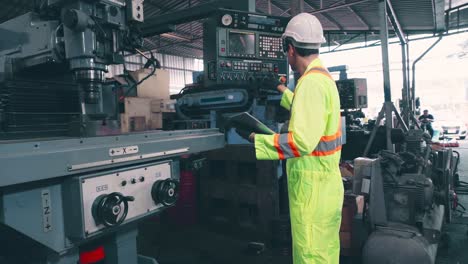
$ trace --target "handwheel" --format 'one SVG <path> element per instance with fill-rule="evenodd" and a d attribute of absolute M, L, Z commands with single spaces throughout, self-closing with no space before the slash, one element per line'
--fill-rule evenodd
<path fill-rule="evenodd" d="M 175 204 L 178 198 L 179 186 L 179 185 L 178 181 L 171 179 L 167 179 L 165 180 L 161 180 L 154 183 L 152 189 L 151 194 L 153 199 L 156 204 L 160 203 L 166 206 L 171 206 Z"/>
<path fill-rule="evenodd" d="M 115 193 L 100 195 L 102 196 L 97 197 L 93 204 L 92 211 L 93 216 L 97 223 L 101 223 L 108 227 L 117 226 L 123 223 L 127 216 L 129 207 L 128 202 L 130 201 L 134 201 L 134 197 L 130 196 L 125 196 L 118 192 L 113 192 Z"/>

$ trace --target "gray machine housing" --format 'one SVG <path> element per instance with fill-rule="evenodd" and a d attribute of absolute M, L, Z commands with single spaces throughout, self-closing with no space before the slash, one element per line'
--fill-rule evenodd
<path fill-rule="evenodd" d="M 174 171 L 178 174 L 178 162 L 168 161 L 146 164 L 143 166 L 137 166 L 127 167 L 123 169 L 103 172 L 93 175 L 89 175 L 74 177 L 67 179 L 63 186 L 63 195 L 64 203 L 72 206 L 67 207 L 64 212 L 65 220 L 65 232 L 70 239 L 77 241 L 90 238 L 100 234 L 106 227 L 96 221 L 93 216 L 93 207 L 96 201 L 101 195 L 105 195 L 114 192 L 119 192 L 125 195 L 130 195 L 135 199 L 129 205 L 129 212 L 123 224 L 141 219 L 145 217 L 161 211 L 167 207 L 153 200 L 152 195 L 152 188 L 157 181 L 168 179 L 176 179 L 180 176 L 172 173 Z M 134 212 L 130 211 L 134 208 Z"/>
<path fill-rule="evenodd" d="M 84 213 L 82 202 L 82 181 L 100 176 L 121 174 L 139 168 L 147 168 L 155 164 L 170 162 L 172 170 L 171 179 L 178 179 L 179 171 L 177 159 L 182 154 L 197 153 L 224 147 L 224 137 L 217 129 L 205 130 L 162 132 L 152 132 L 132 135 L 40 141 L 30 140 L 23 142 L 10 142 L 0 144 L 0 165 L 1 169 L 0 194 L 0 244 L 8 246 L 3 247 L 0 256 L 5 255 L 11 263 L 49 263 L 76 263 L 80 248 L 97 239 L 102 240 L 102 244 L 118 246 L 121 238 L 131 247 L 136 247 L 136 223 L 148 216 L 158 213 L 168 207 L 159 205 L 158 207 L 130 218 L 119 226 L 101 229 L 86 236 Z M 109 258 L 115 258 L 112 263 L 137 263 L 137 253 L 125 248 L 119 249 L 127 252 L 125 257 L 110 253 Z M 23 256 L 17 251 L 25 243 L 32 250 L 39 250 L 32 259 L 27 259 L 33 255 Z M 126 150 L 117 156 L 111 156 L 112 150 L 127 149 L 137 146 L 138 152 Z M 152 198 L 148 187 L 141 189 L 150 203 Z M 56 258 L 58 262 L 46 262 Z"/>

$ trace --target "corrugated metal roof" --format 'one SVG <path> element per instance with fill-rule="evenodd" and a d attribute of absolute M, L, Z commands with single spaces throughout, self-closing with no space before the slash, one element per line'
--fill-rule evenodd
<path fill-rule="evenodd" d="M 321 22 L 325 31 L 330 44 L 335 42 L 342 43 L 349 40 L 353 37 L 352 42 L 376 39 L 375 35 L 371 35 L 372 32 L 378 33 L 379 25 L 379 18 L 378 1 L 374 0 L 317 13 L 319 9 L 329 8 L 352 3 L 359 0 L 304 0 L 304 11 L 314 13 Z M 178 25 L 176 31 L 167 35 L 148 38 L 145 45 L 147 49 L 155 49 L 159 52 L 169 54 L 201 58 L 203 57 L 202 44 L 203 27 L 201 22 L 197 21 L 189 23 Z M 434 32 L 436 27 L 435 14 L 435 5 L 441 0 L 391 0 L 394 9 L 401 25 L 406 32 Z M 144 0 L 146 19 L 173 12 L 201 4 L 211 2 L 211 0 Z M 34 3 L 41 1 L 25 0 L 0 0 L 1 5 L 0 14 L 0 22 L 4 21 L 33 9 Z M 290 0 L 256 0 L 256 6 L 257 12 L 268 13 L 270 7 L 272 15 L 290 16 Z M 450 16 L 450 26 L 468 27 L 468 18 L 466 14 L 466 10 L 462 10 L 462 16 Z M 467 0 L 451 0 L 451 7 L 468 2 Z M 445 8 L 449 8 L 449 0 L 445 0 Z"/>

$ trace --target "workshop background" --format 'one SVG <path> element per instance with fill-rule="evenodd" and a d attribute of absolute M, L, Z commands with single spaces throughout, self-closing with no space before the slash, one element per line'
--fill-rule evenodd
<path fill-rule="evenodd" d="M 292 246 L 285 162 L 256 160 L 253 146 L 235 131 L 236 126 L 280 133 L 285 131 L 290 114 L 278 106 L 282 95 L 265 85 L 269 81 L 280 81 L 293 90 L 297 79 L 282 51 L 281 33 L 291 17 L 300 12 L 314 13 L 323 25 L 325 39 L 320 56 L 335 80 L 340 94 L 343 128 L 343 146 L 340 168 L 345 193 L 340 233 L 341 263 L 468 263 L 468 212 L 468 140 L 468 0 L 245 0 L 231 1 L 195 0 L 0 0 L 0 189 L 0 264 L 177 264 L 292 263 Z M 433 137 L 417 120 L 426 108 L 435 117 Z M 241 46 L 242 40 L 250 40 L 247 46 Z"/>

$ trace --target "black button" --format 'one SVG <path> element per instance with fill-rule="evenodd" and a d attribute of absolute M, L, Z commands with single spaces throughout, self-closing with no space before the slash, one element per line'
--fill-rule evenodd
<path fill-rule="evenodd" d="M 131 181 L 132 184 L 135 184 L 136 183 L 136 179 L 133 178 Z"/>
<path fill-rule="evenodd" d="M 145 181 L 145 177 L 143 176 L 142 175 L 139 179 L 140 182 L 144 182 Z"/>
<path fill-rule="evenodd" d="M 127 180 L 126 182 L 125 180 L 121 182 L 121 186 L 126 186 L 127 182 Z"/>

